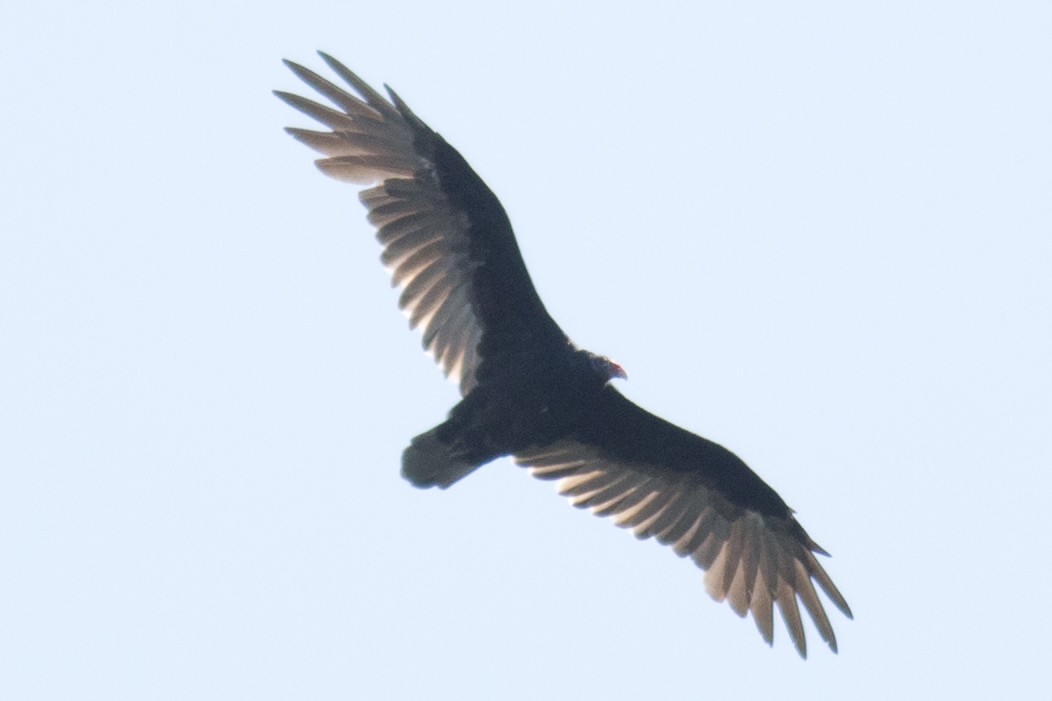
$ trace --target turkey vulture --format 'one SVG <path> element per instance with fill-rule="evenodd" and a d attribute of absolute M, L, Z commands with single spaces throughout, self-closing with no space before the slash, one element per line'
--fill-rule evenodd
<path fill-rule="evenodd" d="M 576 347 L 548 314 L 531 282 L 503 205 L 457 151 L 415 115 L 389 87 L 386 98 L 324 52 L 320 56 L 354 93 L 293 62 L 285 62 L 292 72 L 332 103 L 332 107 L 281 91 L 274 94 L 332 131 L 287 128 L 292 136 L 326 156 L 315 163 L 325 175 L 368 187 L 359 194 L 383 248 L 381 259 L 402 291 L 399 305 L 423 334 L 423 345 L 447 376 L 458 382 L 462 398 L 443 423 L 413 439 L 402 455 L 402 475 L 416 486 L 446 488 L 492 460 L 508 455 L 539 479 L 559 479 L 558 492 L 644 538 L 653 537 L 703 568 L 708 592 L 743 617 L 750 611 L 765 642 L 773 641 L 773 607 L 778 608 L 797 651 L 806 658 L 806 641 L 798 605 L 801 601 L 823 639 L 835 653 L 836 638 L 814 584 L 850 619 L 850 608 L 814 554 L 828 555 L 806 533 L 781 497 L 733 453 L 645 411 L 621 395 L 609 382 L 626 374 L 615 362 Z"/>

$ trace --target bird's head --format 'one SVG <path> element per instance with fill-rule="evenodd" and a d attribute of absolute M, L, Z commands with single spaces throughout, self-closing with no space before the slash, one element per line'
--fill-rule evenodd
<path fill-rule="evenodd" d="M 606 356 L 602 356 L 594 354 L 589 354 L 592 366 L 596 373 L 603 377 L 605 383 L 615 378 L 618 378 L 627 380 L 627 374 L 623 367 Z"/>

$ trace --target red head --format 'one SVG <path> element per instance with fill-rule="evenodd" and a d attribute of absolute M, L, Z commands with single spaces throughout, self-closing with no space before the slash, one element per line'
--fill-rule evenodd
<path fill-rule="evenodd" d="M 608 381 L 618 378 L 627 380 L 627 372 L 618 364 L 607 357 L 592 354 L 591 358 L 593 366 L 597 372 L 601 375 Z"/>

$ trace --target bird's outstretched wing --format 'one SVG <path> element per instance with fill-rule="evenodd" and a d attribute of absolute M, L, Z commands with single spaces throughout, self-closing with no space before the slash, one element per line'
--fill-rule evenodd
<path fill-rule="evenodd" d="M 681 556 L 690 556 L 705 573 L 706 588 L 717 601 L 726 600 L 739 617 L 751 613 L 763 638 L 770 644 L 773 639 L 773 608 L 778 607 L 795 647 L 806 657 L 806 640 L 797 601 L 802 602 L 823 640 L 836 652 L 835 634 L 814 586 L 814 582 L 845 615 L 852 617 L 847 603 L 814 555 L 826 554 L 804 531 L 782 499 L 735 455 L 719 445 L 688 432 L 641 409 L 608 385 L 594 410 L 577 430 L 562 440 L 515 454 L 515 460 L 541 479 L 562 479 L 557 488 L 578 507 L 589 508 L 598 516 L 611 516 L 618 527 L 631 528 L 639 539 L 654 537 Z"/>
<path fill-rule="evenodd" d="M 550 343 L 565 344 L 568 340 L 548 314 L 530 280 L 508 218 L 500 202 L 459 153 L 419 119 L 389 87 L 387 100 L 339 62 L 323 53 L 322 58 L 353 89 L 352 93 L 302 66 L 286 61 L 291 71 L 331 102 L 333 108 L 287 92 L 275 91 L 276 96 L 331 129 L 327 132 L 288 128 L 290 135 L 327 156 L 316 162 L 321 171 L 334 178 L 370 187 L 359 194 L 383 248 L 381 259 L 391 272 L 393 283 L 403 290 L 398 304 L 408 315 L 411 326 L 423 329 L 423 344 L 446 374 L 458 382 L 464 396 L 477 384 L 479 367 Z"/>

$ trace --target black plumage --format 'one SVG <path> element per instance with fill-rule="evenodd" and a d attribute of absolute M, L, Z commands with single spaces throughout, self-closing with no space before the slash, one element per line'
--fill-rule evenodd
<path fill-rule="evenodd" d="M 559 489 L 575 506 L 586 507 L 645 538 L 653 537 L 704 568 L 708 592 L 742 616 L 750 611 L 765 641 L 773 640 L 773 608 L 777 607 L 801 656 L 807 653 L 798 602 L 803 604 L 822 638 L 836 651 L 835 636 L 814 584 L 849 618 L 850 608 L 814 555 L 826 553 L 807 535 L 781 497 L 732 452 L 647 412 L 624 397 L 608 382 L 625 374 L 615 362 L 576 347 L 550 317 L 531 282 L 507 216 L 498 200 L 457 151 L 419 119 L 392 90 L 386 100 L 340 63 L 322 53 L 322 58 L 357 96 L 297 64 L 286 62 L 295 74 L 331 101 L 336 109 L 288 93 L 276 92 L 284 101 L 330 128 L 328 132 L 289 128 L 288 133 L 327 156 L 316 163 L 326 175 L 370 187 L 359 194 L 383 248 L 381 259 L 402 291 L 399 304 L 423 335 L 423 344 L 448 376 L 457 381 L 463 398 L 439 426 L 413 439 L 403 455 L 403 475 L 418 487 L 447 487 L 487 462 L 509 455 L 540 479 L 560 479 Z"/>

